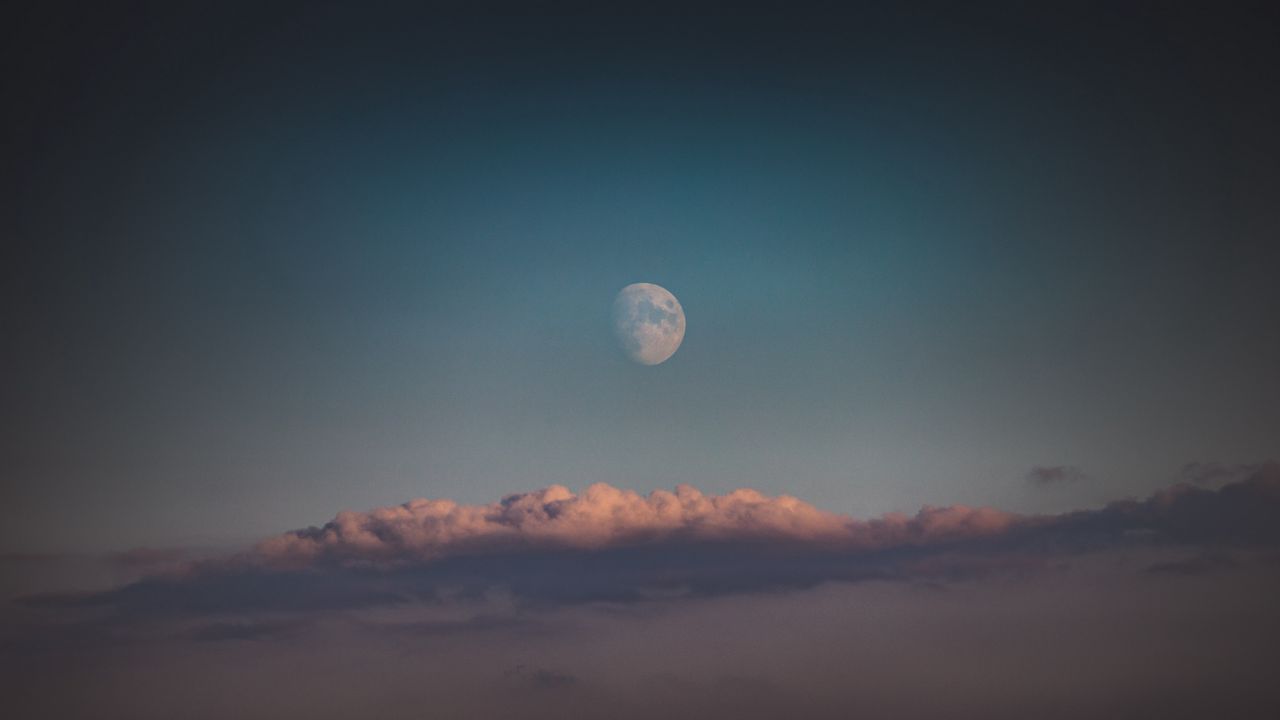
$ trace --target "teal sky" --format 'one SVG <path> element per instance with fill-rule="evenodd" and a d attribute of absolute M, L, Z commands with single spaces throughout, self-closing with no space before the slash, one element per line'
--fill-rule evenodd
<path fill-rule="evenodd" d="M 645 491 L 687 482 L 711 493 L 747 485 L 859 516 L 957 502 L 1039 512 L 1091 505 L 1169 484 L 1189 461 L 1253 462 L 1276 457 L 1280 426 L 1280 293 L 1277 281 L 1277 88 L 1248 71 L 1270 43 L 1244 33 L 1234 54 L 1207 53 L 1194 35 L 1144 34 L 1141 16 L 1099 29 L 1070 17 L 971 16 L 870 10 L 835 28 L 801 14 L 687 18 L 506 16 L 414 10 L 303 9 L 250 18 L 228 11 L 173 11 L 143 29 L 104 18 L 56 18 L 40 31 L 80 48 L 34 43 L 18 59 L 46 73 L 18 90 L 16 180 L 7 183 L 4 432 L 2 551 L 22 552 L 241 542 L 358 509 L 425 496 L 480 502 L 558 482 L 577 489 L 598 481 Z M 667 363 L 647 368 L 627 361 L 608 325 L 613 294 L 631 282 L 655 282 L 677 295 L 688 317 L 684 345 Z M 1046 487 L 1026 480 L 1032 467 L 1074 466 L 1083 478 Z M 200 40 L 221 31 L 239 33 L 235 48 Z"/>

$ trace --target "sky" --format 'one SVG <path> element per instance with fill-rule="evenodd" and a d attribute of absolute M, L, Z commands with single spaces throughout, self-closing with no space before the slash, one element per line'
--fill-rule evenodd
<path fill-rule="evenodd" d="M 6 104 L 0 153 L 0 595 L 18 604 L 0 615 L 31 689 L 80 682 L 62 716 L 172 717 L 192 673 L 271 718 L 368 708 L 407 718 L 416 673 L 429 666 L 449 713 L 554 715 L 568 707 L 740 714 L 801 707 L 811 716 L 929 716 L 948 706 L 986 717 L 1048 715 L 1036 698 L 1063 697 L 1062 713 L 1138 708 L 1158 694 L 1173 717 L 1237 698 L 1239 717 L 1278 701 L 1253 684 L 1253 669 L 1273 661 L 1276 536 L 1280 419 L 1280 48 L 1280 16 L 1267 4 L 1032 3 L 632 4 L 625 3 L 17 3 L 0 18 Z M 614 296 L 630 283 L 655 283 L 675 294 L 687 317 L 684 341 L 668 361 L 648 367 L 628 360 L 610 325 Z M 1030 657 L 1023 695 L 995 695 L 979 673 L 915 702 L 888 691 L 849 705 L 829 667 L 848 662 L 887 689 L 943 677 L 985 639 L 1009 673 Z M 709 623 L 736 637 L 772 614 L 778 654 L 685 630 Z M 272 678 L 314 654 L 314 675 L 296 681 L 316 707 L 271 695 Z M 1144 662 L 1121 641 L 1165 647 L 1164 657 L 1123 683 L 1098 656 Z M 369 662 L 343 694 L 322 681 L 352 669 L 320 649 L 336 642 Z M 1053 639 L 1080 668 L 1060 677 L 1028 637 Z M 651 649 L 614 668 L 595 655 L 646 635 Z M 414 644 L 413 634 L 459 648 L 456 662 Z M 229 671 L 268 646 L 260 676 Z M 951 612 L 959 625 L 929 634 L 918 623 Z M 160 668 L 177 689 L 162 691 L 139 679 Z M 1194 670 L 1210 679 L 1193 691 L 1178 680 Z M 385 668 L 399 652 L 427 664 Z M 229 713 L 213 695 L 200 708 Z"/>
<path fill-rule="evenodd" d="M 1209 17 L 1167 9 L 862 6 L 846 9 L 573 9 L 322 3 L 251 7 L 19 8 L 13 11 L 6 226 L 4 546 L 21 551 L 241 542 L 333 514 L 427 495 L 477 502 L 558 482 L 577 489 L 598 481 L 645 490 L 690 483 L 719 492 L 746 485 L 862 515 L 949 501 L 1051 511 L 1154 491 L 1192 461 L 1257 462 L 1273 457 L 1280 424 L 1280 297 L 1276 289 L 1277 92 L 1270 15 L 1239 10 Z M 668 287 L 687 310 L 687 338 L 676 357 L 658 368 L 634 367 L 615 347 L 608 321 L 613 294 L 634 281 Z M 1051 493 L 1028 491 L 1025 475 L 1035 466 L 1075 466 L 1092 479 Z"/>

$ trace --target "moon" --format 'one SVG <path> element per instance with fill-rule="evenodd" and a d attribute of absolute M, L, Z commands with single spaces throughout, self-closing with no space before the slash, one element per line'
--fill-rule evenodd
<path fill-rule="evenodd" d="M 685 331 L 685 315 L 682 307 L 674 295 L 663 287 L 649 283 L 634 283 L 623 288 L 616 296 L 613 306 L 614 329 L 619 343 L 630 359 L 644 365 L 657 365 L 669 359 L 681 345 Z"/>

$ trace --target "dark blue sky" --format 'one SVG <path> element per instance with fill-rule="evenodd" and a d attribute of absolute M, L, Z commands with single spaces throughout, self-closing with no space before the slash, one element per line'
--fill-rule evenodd
<path fill-rule="evenodd" d="M 1244 10 L 1214 16 L 1069 5 L 1030 13 L 1011 6 L 736 11 L 545 7 L 521 10 L 310 3 L 272 8 L 18 8 L 4 24 L 11 113 L 5 121 L 1 550 L 19 551 L 234 542 L 324 520 L 341 508 L 365 508 L 427 495 L 476 502 L 557 482 L 576 488 L 598 481 L 644 490 L 687 482 L 715 493 L 742 486 L 797 495 L 830 510 L 866 514 L 956 502 L 1035 511 L 1084 506 L 1166 485 L 1188 461 L 1252 462 L 1276 456 L 1280 427 L 1280 150 L 1275 12 Z M 626 361 L 608 327 L 612 296 L 630 282 L 657 282 L 677 295 L 689 318 L 684 345 L 667 364 L 646 368 Z M 1032 466 L 1075 466 L 1083 478 L 1047 488 L 1026 481 Z"/>

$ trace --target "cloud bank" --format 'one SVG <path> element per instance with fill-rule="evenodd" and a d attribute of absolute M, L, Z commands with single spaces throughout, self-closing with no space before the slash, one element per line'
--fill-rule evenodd
<path fill-rule="evenodd" d="M 709 544 L 735 542 L 774 542 L 851 550 L 931 544 L 1002 533 L 1021 521 L 1016 515 L 991 509 L 960 506 L 921 509 L 915 516 L 892 514 L 866 522 L 824 511 L 790 496 L 767 496 L 751 489 L 740 489 L 721 496 L 709 496 L 688 485 L 644 495 L 598 483 L 578 495 L 559 485 L 528 493 L 512 495 L 489 505 L 461 505 L 448 500 L 418 500 L 365 512 L 342 512 L 325 525 L 287 533 L 259 543 L 251 559 L 268 567 L 295 568 L 325 564 L 382 566 L 427 563 L 452 557 L 554 550 L 598 551 L 656 544 Z"/>
<path fill-rule="evenodd" d="M 578 494 L 560 486 L 509 496 L 492 504 L 470 505 L 430 498 L 363 512 L 343 511 L 328 523 L 271 537 L 241 555 L 188 563 L 105 593 L 29 598 L 31 605 L 109 608 L 124 616 L 183 615 L 251 611 L 295 612 L 439 602 L 443 599 L 480 598 L 499 591 L 530 607 L 603 602 L 631 602 L 690 596 L 711 596 L 814 587 L 825 583 L 876 580 L 938 582 L 1045 568 L 1073 555 L 1131 547 L 1179 547 L 1194 555 L 1225 556 L 1235 549 L 1280 549 L 1280 465 L 1256 465 L 1246 479 L 1213 490 L 1181 483 L 1143 500 L 1122 500 L 1098 509 L 1054 515 L 1020 515 L 987 508 L 925 507 L 913 515 L 893 514 L 862 520 L 822 510 L 795 498 L 742 490 L 712 497 L 687 486 L 643 495 L 597 483 Z"/>
<path fill-rule="evenodd" d="M 417 500 L 365 512 L 345 511 L 324 525 L 286 533 L 261 542 L 243 561 L 253 566 L 283 570 L 320 567 L 382 567 L 425 566 L 452 558 L 556 552 L 599 553 L 629 548 L 752 545 L 770 544 L 784 548 L 806 548 L 816 553 L 864 554 L 897 549 L 944 548 L 974 541 L 1001 539 L 1028 541 L 1036 537 L 1149 532 L 1171 541 L 1254 543 L 1280 541 L 1280 464 L 1254 465 L 1243 479 L 1213 490 L 1182 483 L 1142 500 L 1117 501 L 1102 509 L 1056 515 L 1024 516 L 989 508 L 926 506 L 912 516 L 893 513 L 866 521 L 826 511 L 790 496 L 769 496 L 746 488 L 718 496 L 706 495 L 687 485 L 646 495 L 597 483 L 578 495 L 561 485 L 511 496 L 488 505 L 463 505 L 447 500 Z M 1064 475 L 1064 468 L 1052 468 L 1055 475 Z"/>
<path fill-rule="evenodd" d="M 0 617 L 0 688 L 31 717 L 352 717 L 376 710 L 380 717 L 514 717 L 888 717 L 927 718 L 969 709 L 971 717 L 1076 717 L 1121 711 L 1126 716 L 1271 718 L 1280 704 L 1269 670 L 1280 658 L 1274 599 L 1280 591 L 1280 467 L 1268 463 L 1215 490 L 1184 483 L 1143 498 L 1060 515 L 1021 515 L 982 508 L 927 507 L 914 514 L 858 519 L 745 489 L 714 497 L 686 487 L 644 495 L 597 484 L 577 494 L 556 486 L 477 506 L 428 499 L 362 512 L 343 512 L 324 525 L 280 534 L 239 555 L 189 560 L 179 553 L 140 552 L 109 558 L 151 574 L 106 592 L 28 597 Z M 236 703 L 243 697 L 271 698 L 254 716 Z M 188 688 L 208 688 L 208 696 L 193 704 Z M 992 673 L 1008 681 L 992 691 Z"/>

